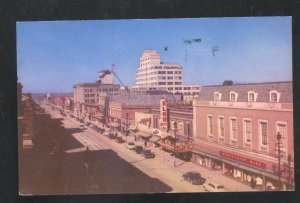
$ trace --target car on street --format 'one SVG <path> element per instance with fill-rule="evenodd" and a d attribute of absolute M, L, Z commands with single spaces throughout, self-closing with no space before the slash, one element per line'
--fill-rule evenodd
<path fill-rule="evenodd" d="M 80 125 L 80 127 L 79 128 L 83 130 L 84 128 L 85 130 L 85 126 L 84 125 Z"/>
<path fill-rule="evenodd" d="M 131 150 L 134 150 L 135 146 L 136 145 L 132 142 L 128 142 L 126 145 L 127 148 Z"/>
<path fill-rule="evenodd" d="M 228 191 L 224 186 L 224 185 L 213 182 L 208 182 L 203 185 L 203 186 L 206 191 L 213 192 L 228 192 Z"/>
<path fill-rule="evenodd" d="M 117 136 L 116 137 L 115 133 L 109 133 L 108 137 L 110 138 L 108 139 L 115 139 Z"/>
<path fill-rule="evenodd" d="M 124 143 L 126 141 L 121 137 L 116 137 L 115 141 L 118 143 Z"/>
<path fill-rule="evenodd" d="M 139 145 L 136 145 L 134 150 L 137 154 L 141 154 L 143 151 L 143 147 Z"/>
<path fill-rule="evenodd" d="M 150 151 L 152 150 L 147 149 L 145 150 L 143 150 L 142 155 L 146 158 L 154 158 L 155 156 L 156 155 L 152 152 Z"/>
<path fill-rule="evenodd" d="M 99 133 L 104 133 L 105 130 L 99 127 L 97 127 L 96 131 Z"/>
<path fill-rule="evenodd" d="M 195 171 L 189 171 L 185 173 L 182 176 L 183 180 L 190 182 L 191 184 L 200 185 L 204 184 L 206 180 L 206 179 L 202 177 L 200 173 Z"/>

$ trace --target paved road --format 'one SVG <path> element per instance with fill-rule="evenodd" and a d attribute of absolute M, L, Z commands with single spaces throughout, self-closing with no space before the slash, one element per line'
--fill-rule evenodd
<path fill-rule="evenodd" d="M 199 167 L 192 163 L 184 162 L 178 159 L 176 161 L 176 167 L 173 166 L 174 162 L 174 157 L 158 148 L 151 147 L 152 151 L 155 151 L 156 157 L 153 159 L 146 159 L 125 147 L 125 144 L 119 144 L 97 132 L 89 128 L 82 130 L 79 129 L 80 123 L 68 117 L 61 116 L 57 111 L 53 111 L 47 106 L 42 106 L 55 118 L 63 118 L 62 122 L 64 127 L 72 133 L 69 135 L 81 144 L 74 146 L 68 146 L 68 140 L 66 144 L 67 149 L 64 151 L 68 154 L 84 153 L 86 146 L 88 146 L 92 153 L 94 158 L 93 163 L 88 170 L 88 180 L 91 184 L 89 191 L 97 193 L 155 193 L 178 192 L 204 192 L 203 186 L 193 185 L 180 179 L 184 172 L 190 170 L 198 170 Z M 206 179 L 216 179 L 216 176 L 230 191 L 251 191 L 250 187 L 225 177 L 217 172 L 212 172 L 206 169 L 202 168 L 201 173 Z"/>

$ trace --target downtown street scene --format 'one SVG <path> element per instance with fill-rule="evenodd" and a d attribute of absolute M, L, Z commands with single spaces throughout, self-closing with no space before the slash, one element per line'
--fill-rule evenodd
<path fill-rule="evenodd" d="M 21 195 L 119 194 L 163 193 L 239 192 L 294 191 L 294 144 L 291 17 L 258 17 L 252 18 L 229 18 L 83 21 L 39 22 L 22 22 L 17 24 L 18 81 L 17 85 L 18 105 L 19 191 Z"/>

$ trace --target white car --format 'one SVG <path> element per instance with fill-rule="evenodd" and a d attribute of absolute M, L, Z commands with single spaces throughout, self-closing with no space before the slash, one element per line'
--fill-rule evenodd
<path fill-rule="evenodd" d="M 127 144 L 126 142 L 126 147 L 131 150 L 135 149 L 135 144 L 132 142 L 128 142 Z"/>
<path fill-rule="evenodd" d="M 213 192 L 228 192 L 228 190 L 221 184 L 220 184 L 213 182 L 208 182 L 203 185 L 203 186 L 206 191 Z"/>

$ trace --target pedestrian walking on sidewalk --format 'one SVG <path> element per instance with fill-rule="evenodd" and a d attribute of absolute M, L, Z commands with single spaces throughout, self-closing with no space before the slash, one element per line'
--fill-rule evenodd
<path fill-rule="evenodd" d="M 146 140 L 144 143 L 145 149 L 147 145 L 147 144 Z"/>
<path fill-rule="evenodd" d="M 251 181 L 250 184 L 252 189 L 255 189 L 256 185 L 256 179 L 254 175 L 251 177 Z"/>

